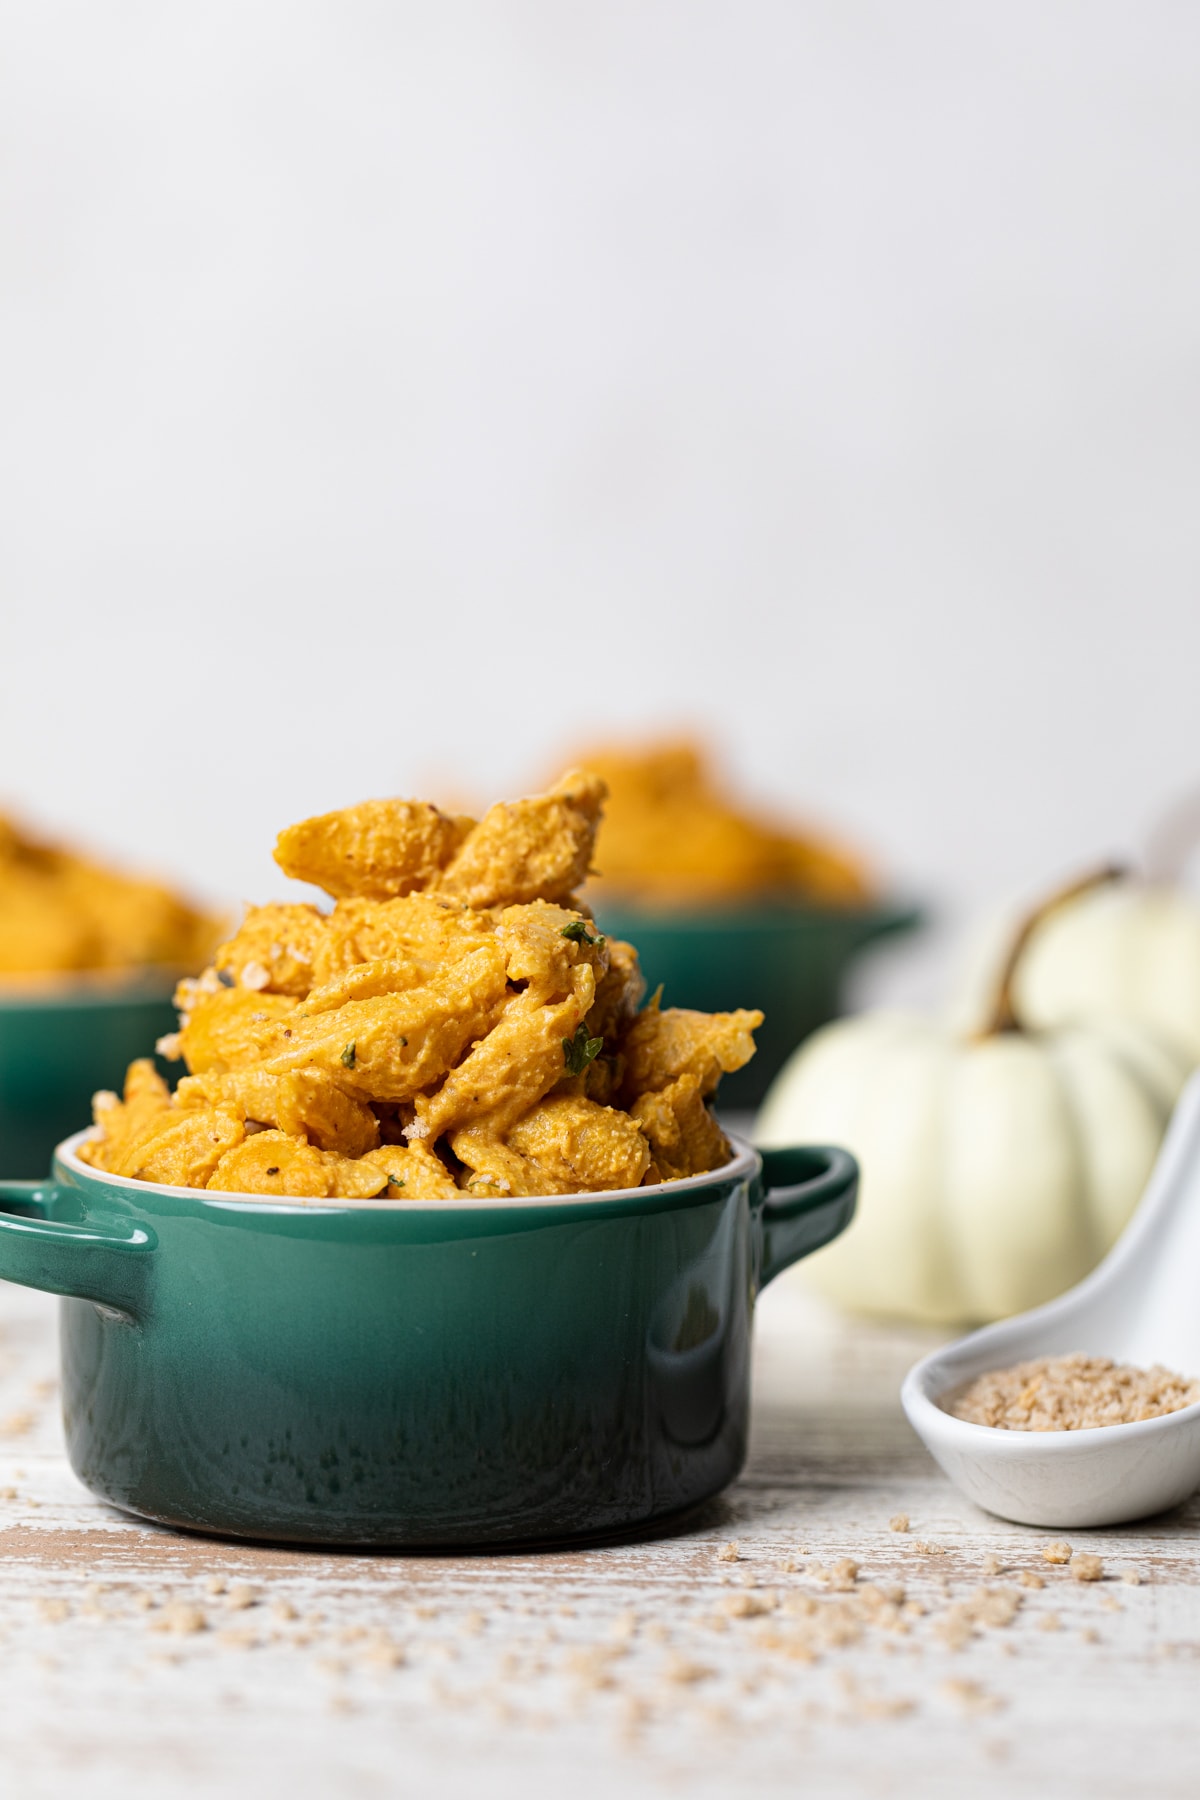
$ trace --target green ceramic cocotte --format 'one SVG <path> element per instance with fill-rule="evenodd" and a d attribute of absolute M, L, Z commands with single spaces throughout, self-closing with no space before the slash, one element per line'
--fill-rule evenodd
<path fill-rule="evenodd" d="M 733 1161 L 707 1176 L 609 1195 L 504 1201 L 295 1201 L 212 1194 L 120 1179 L 91 1170 L 74 1154 L 83 1133 L 59 1147 L 51 1181 L 0 1183 L 0 1277 L 60 1294 L 63 1409 L 68 1452 L 79 1479 L 115 1506 L 164 1523 L 246 1537 L 361 1546 L 422 1546 L 551 1541 L 612 1532 L 678 1512 L 716 1493 L 739 1472 L 747 1442 L 751 1321 L 757 1292 L 783 1268 L 838 1235 L 853 1215 L 858 1170 L 848 1153 L 830 1148 L 758 1151 L 739 1143 Z"/>
<path fill-rule="evenodd" d="M 0 1177 L 43 1177 L 48 1174 L 55 1146 L 90 1113 L 92 1093 L 101 1088 L 121 1088 L 127 1066 L 162 1035 L 176 1029 L 178 1020 L 171 999 L 174 980 L 170 973 L 120 981 L 74 979 L 28 991 L 12 986 L 0 997 Z"/>
<path fill-rule="evenodd" d="M 608 934 L 635 943 L 650 989 L 663 984 L 663 1004 L 711 1012 L 758 1006 L 765 1013 L 764 1024 L 756 1033 L 756 1054 L 745 1068 L 722 1079 L 719 1102 L 724 1112 L 755 1108 L 791 1052 L 811 1032 L 840 1013 L 845 976 L 857 953 L 876 940 L 915 927 L 922 917 L 915 908 L 898 905 L 833 908 L 784 902 L 664 912 L 605 898 L 601 892 L 595 902 L 598 921 Z"/>

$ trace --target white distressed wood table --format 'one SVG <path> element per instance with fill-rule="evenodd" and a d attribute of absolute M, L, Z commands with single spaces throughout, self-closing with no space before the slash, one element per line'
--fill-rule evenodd
<path fill-rule="evenodd" d="M 908 1430 L 895 1397 L 903 1369 L 927 1344 L 920 1336 L 834 1319 L 788 1278 L 763 1296 L 757 1323 L 754 1436 L 744 1477 L 686 1529 L 640 1542 L 538 1554 L 423 1556 L 310 1553 L 218 1542 L 140 1524 L 90 1498 L 66 1466 L 58 1420 L 54 1302 L 0 1285 L 0 1761 L 4 1795 L 60 1797 L 76 1781 L 91 1800 L 140 1792 L 158 1795 L 528 1795 L 878 1795 L 1189 1796 L 1200 1793 L 1200 1503 L 1125 1531 L 1071 1534 L 1072 1543 L 1103 1558 L 1105 1578 L 1086 1584 L 1042 1557 L 1048 1534 L 1002 1525 L 958 1499 Z"/>

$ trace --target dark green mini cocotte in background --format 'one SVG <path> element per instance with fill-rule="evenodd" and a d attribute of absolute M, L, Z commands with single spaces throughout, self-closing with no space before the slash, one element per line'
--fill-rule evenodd
<path fill-rule="evenodd" d="M 744 1068 L 722 1078 L 717 1108 L 726 1114 L 755 1108 L 786 1059 L 806 1036 L 841 1013 L 845 976 L 858 953 L 876 940 L 914 928 L 922 919 L 914 908 L 892 905 L 835 908 L 785 902 L 676 911 L 645 909 L 597 896 L 597 921 L 606 934 L 635 943 L 650 990 L 663 985 L 662 1004 L 712 1012 L 758 1007 L 764 1012 L 764 1024 L 755 1032 L 756 1054 Z"/>
<path fill-rule="evenodd" d="M 172 998 L 174 979 L 169 972 L 119 983 L 64 980 L 42 990 L 25 991 L 13 985 L 0 996 L 0 1177 L 43 1177 L 48 1174 L 55 1146 L 91 1112 L 91 1096 L 100 1088 L 121 1090 L 129 1062 L 148 1054 L 159 1037 L 176 1029 L 178 1021 Z"/>
<path fill-rule="evenodd" d="M 756 1295 L 778 1272 L 843 1231 L 853 1214 L 858 1170 L 840 1149 L 737 1150 L 733 1161 L 710 1175 L 617 1194 L 503 1201 L 285 1201 L 168 1188 L 95 1173 L 73 1155 L 79 1137 L 59 1147 L 52 1181 L 0 1183 L 0 1277 L 61 1294 L 63 1404 L 68 1453 L 78 1477 L 102 1498 L 151 1520 L 238 1536 L 328 1544 L 419 1547 L 549 1541 L 616 1531 L 678 1512 L 716 1493 L 738 1474 L 747 1448 L 751 1321 Z"/>

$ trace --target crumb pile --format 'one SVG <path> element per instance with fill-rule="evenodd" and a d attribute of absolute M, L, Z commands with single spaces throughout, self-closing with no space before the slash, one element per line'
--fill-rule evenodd
<path fill-rule="evenodd" d="M 266 1564 L 238 1545 L 223 1547 L 219 1572 L 208 1573 L 204 1558 L 165 1575 L 160 1562 L 127 1556 L 81 1588 L 77 1568 L 39 1558 L 36 1597 L 9 1605 L 10 1628 L 44 1651 L 48 1626 L 76 1638 L 105 1625 L 135 1660 L 170 1639 L 161 1666 L 194 1682 L 219 1666 L 233 1674 L 223 1652 L 252 1653 L 267 1664 L 259 1677 L 290 1693 L 312 1673 L 336 1681 L 339 1711 L 411 1704 L 460 1723 L 471 1716 L 546 1730 L 574 1723 L 585 1708 L 614 1706 L 637 1733 L 706 1724 L 760 1734 L 765 1724 L 880 1725 L 923 1715 L 933 1725 L 946 1704 L 977 1720 L 1001 1712 L 1047 1672 L 1061 1677 L 1071 1625 L 1127 1611 L 1114 1587 L 1142 1583 L 1134 1569 L 1106 1571 L 1097 1556 L 1050 1544 L 1042 1572 L 964 1544 L 965 1555 L 913 1539 L 900 1558 L 863 1547 L 824 1564 L 777 1532 L 749 1544 L 696 1541 L 685 1558 L 663 1568 L 651 1603 L 630 1565 L 609 1567 L 599 1585 L 583 1574 L 540 1583 L 516 1566 L 487 1568 L 466 1588 L 432 1563 L 399 1591 L 377 1581 L 348 1583 L 322 1559 L 279 1555 Z M 1080 1644 L 1103 1646 L 1101 1632 L 1090 1622 L 1077 1629 Z M 1023 1683 L 1003 1677 L 1010 1658 L 1029 1664 Z M 1188 1653 L 1194 1646 L 1159 1644 L 1159 1654 Z"/>
<path fill-rule="evenodd" d="M 630 1188 L 708 1171 L 729 1159 L 729 1146 L 707 1103 L 722 1076 L 750 1060 L 760 1011 L 711 1015 L 642 1004 L 646 987 L 632 946 L 604 938 L 575 892 L 589 872 L 606 787 L 595 775 L 574 771 L 546 794 L 493 807 L 478 823 L 411 800 L 374 801 L 303 822 L 281 833 L 274 856 L 286 874 L 324 888 L 336 905 L 275 904 L 254 908 L 202 977 L 180 985 L 181 1028 L 158 1049 L 189 1069 L 172 1094 L 148 1060 L 131 1065 L 123 1097 L 96 1096 L 96 1134 L 79 1152 L 93 1166 L 125 1177 L 214 1190 L 285 1196 L 414 1199 L 548 1195 Z"/>
<path fill-rule="evenodd" d="M 985 1374 L 941 1401 L 944 1410 L 965 1421 L 1001 1429 L 1038 1432 L 1087 1429 L 1133 1422 L 1167 1414 L 1200 1401 L 1200 1382 L 1174 1373 L 1157 1365 L 1147 1369 L 1118 1364 L 1110 1359 L 1077 1353 L 1053 1358 L 1042 1358 Z"/>
<path fill-rule="evenodd" d="M 41 841 L 0 815 L 0 975 L 15 976 L 133 968 L 149 965 L 196 969 L 210 956 L 220 931 L 220 921 L 196 909 L 161 884 L 120 873 L 62 847 Z"/>
<path fill-rule="evenodd" d="M 596 853 L 602 890 L 619 891 L 642 903 L 664 906 L 715 904 L 754 897 L 802 899 L 826 906 L 859 905 L 873 898 L 875 886 L 860 858 L 822 835 L 802 833 L 756 817 L 725 794 L 702 746 L 685 739 L 646 745 L 600 747 L 580 759 L 604 779 L 610 793 Z"/>

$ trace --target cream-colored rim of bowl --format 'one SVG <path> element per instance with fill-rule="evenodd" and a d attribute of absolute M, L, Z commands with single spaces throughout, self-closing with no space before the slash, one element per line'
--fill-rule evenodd
<path fill-rule="evenodd" d="M 93 1168 L 78 1157 L 77 1146 L 95 1136 L 95 1125 L 72 1135 L 57 1147 L 55 1157 L 86 1182 L 168 1195 L 219 1206 L 275 1208 L 299 1208 L 310 1211 L 392 1210 L 397 1212 L 463 1210 L 496 1210 L 515 1206 L 523 1209 L 575 1203 L 592 1203 L 688 1192 L 715 1182 L 753 1173 L 759 1152 L 745 1140 L 725 1132 L 736 1153 L 727 1163 L 705 1173 L 645 1187 L 549 1196 L 498 1196 L 494 1199 L 399 1200 L 339 1198 L 226 1193 L 127 1178 Z"/>

